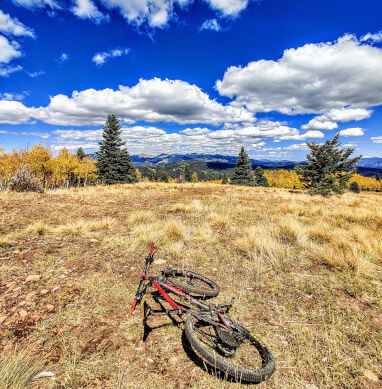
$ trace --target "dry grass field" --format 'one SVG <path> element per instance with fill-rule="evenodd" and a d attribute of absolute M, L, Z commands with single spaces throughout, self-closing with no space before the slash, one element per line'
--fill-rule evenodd
<path fill-rule="evenodd" d="M 382 303 L 381 295 L 382 255 L 382 195 L 373 193 L 349 194 L 326 198 L 276 188 L 250 188 L 208 184 L 168 184 L 142 183 L 131 186 L 127 185 L 50 191 L 44 194 L 0 193 L 0 388 L 236 388 L 244 385 L 219 380 L 189 359 L 182 341 L 182 328 L 172 325 L 168 317 L 150 319 L 154 329 L 143 343 L 142 304 L 132 318 L 128 314 L 145 256 L 152 239 L 157 242 L 156 262 L 152 267 L 152 275 L 165 266 L 186 268 L 206 275 L 221 284 L 221 293 L 214 301 L 224 303 L 237 296 L 230 316 L 260 336 L 273 352 L 277 365 L 275 374 L 258 388 L 380 388 L 382 384 Z M 31 379 L 40 371 L 54 372 L 54 378 Z"/>

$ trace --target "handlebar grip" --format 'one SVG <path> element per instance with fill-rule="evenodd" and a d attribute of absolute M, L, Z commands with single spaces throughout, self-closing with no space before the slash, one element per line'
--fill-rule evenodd
<path fill-rule="evenodd" d="M 131 315 L 134 313 L 137 302 L 137 300 L 135 299 L 132 304 L 132 306 L 130 312 Z"/>
<path fill-rule="evenodd" d="M 152 255 L 154 246 L 155 244 L 155 242 L 152 242 L 150 247 L 149 254 L 150 255 Z"/>

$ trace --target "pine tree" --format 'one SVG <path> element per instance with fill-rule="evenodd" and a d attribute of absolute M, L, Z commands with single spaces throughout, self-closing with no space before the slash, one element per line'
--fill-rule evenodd
<path fill-rule="evenodd" d="M 360 193 L 360 188 L 357 182 L 355 181 L 351 182 L 351 183 L 349 187 L 350 191 L 354 193 Z"/>
<path fill-rule="evenodd" d="M 256 186 L 269 187 L 269 184 L 267 179 L 264 174 L 264 170 L 259 166 L 257 166 L 255 170 L 255 184 Z"/>
<path fill-rule="evenodd" d="M 131 183 L 137 181 L 134 165 L 127 150 L 121 147 L 126 143 L 121 140 L 121 126 L 118 119 L 115 115 L 109 115 L 104 126 L 103 135 L 103 139 L 100 143 L 100 150 L 96 153 L 98 158 L 97 165 L 100 179 L 107 185 L 118 183 Z"/>
<path fill-rule="evenodd" d="M 333 192 L 341 194 L 344 192 L 347 183 L 356 170 L 355 167 L 361 156 L 350 159 L 348 159 L 355 150 L 351 148 L 341 149 L 339 139 L 339 132 L 332 140 L 328 139 L 325 143 L 321 145 L 314 142 L 307 144 L 311 151 L 307 156 L 308 162 L 304 165 L 298 168 L 298 172 L 301 176 L 302 180 L 313 194 L 327 195 Z"/>
<path fill-rule="evenodd" d="M 80 160 L 81 160 L 86 157 L 86 155 L 82 147 L 79 147 L 76 152 L 76 157 Z"/>
<path fill-rule="evenodd" d="M 244 149 L 244 147 L 242 147 L 238 157 L 237 164 L 235 169 L 234 174 L 231 180 L 231 184 L 237 185 L 241 185 L 254 186 L 255 184 L 255 180 L 251 172 L 252 166 L 247 154 Z"/>
<path fill-rule="evenodd" d="M 380 181 L 380 176 L 377 172 L 375 178 L 377 181 Z"/>
<path fill-rule="evenodd" d="M 227 173 L 224 173 L 222 179 L 222 184 L 228 184 L 228 178 L 226 174 Z"/>
<path fill-rule="evenodd" d="M 159 175 L 159 180 L 160 182 L 164 182 L 167 183 L 168 181 L 168 177 L 167 173 L 163 170 L 162 169 Z"/>
<path fill-rule="evenodd" d="M 184 174 L 184 178 L 186 182 L 190 182 L 192 181 L 192 177 L 190 168 L 188 164 L 185 165 Z"/>

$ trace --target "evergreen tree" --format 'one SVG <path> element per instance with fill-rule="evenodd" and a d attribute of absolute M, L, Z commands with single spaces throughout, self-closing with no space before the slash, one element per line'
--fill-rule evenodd
<path fill-rule="evenodd" d="M 127 150 L 121 147 L 126 143 L 121 140 L 121 126 L 118 119 L 115 115 L 108 115 L 102 135 L 103 139 L 100 143 L 100 150 L 96 153 L 98 158 L 97 165 L 100 179 L 106 184 L 125 183 L 131 183 L 137 181 L 134 165 Z"/>
<path fill-rule="evenodd" d="M 377 181 L 380 181 L 380 176 L 377 172 L 375 177 Z"/>
<path fill-rule="evenodd" d="M 186 164 L 184 170 L 184 178 L 186 182 L 190 182 L 192 181 L 192 177 L 190 168 L 188 164 Z"/>
<path fill-rule="evenodd" d="M 244 147 L 242 147 L 238 158 L 236 167 L 233 176 L 231 180 L 231 184 L 238 185 L 242 185 L 255 186 L 255 180 L 251 172 L 252 166 L 247 154 L 244 149 Z"/>
<path fill-rule="evenodd" d="M 226 174 L 227 173 L 224 173 L 222 179 L 222 184 L 228 184 L 228 178 Z"/>
<path fill-rule="evenodd" d="M 264 170 L 259 166 L 257 166 L 255 170 L 255 184 L 256 186 L 269 187 L 269 184 L 267 179 L 264 174 Z"/>
<path fill-rule="evenodd" d="M 328 139 L 325 143 L 321 145 L 314 142 L 307 144 L 311 151 L 307 156 L 308 162 L 300 167 L 297 172 L 301 175 L 302 180 L 313 194 L 327 195 L 333 192 L 341 194 L 344 192 L 347 183 L 356 170 L 355 167 L 361 156 L 350 159 L 348 159 L 355 150 L 351 148 L 341 149 L 339 139 L 339 133 L 332 140 Z"/>
<path fill-rule="evenodd" d="M 86 156 L 86 155 L 82 147 L 80 147 L 77 149 L 76 156 L 79 160 L 83 160 Z"/>
<path fill-rule="evenodd" d="M 360 193 L 360 189 L 359 184 L 355 181 L 351 182 L 351 183 L 349 188 L 351 192 L 356 193 Z"/>
<path fill-rule="evenodd" d="M 163 170 L 162 169 L 159 175 L 159 181 L 162 182 L 166 182 L 167 184 L 168 180 L 168 176 L 167 173 Z"/>

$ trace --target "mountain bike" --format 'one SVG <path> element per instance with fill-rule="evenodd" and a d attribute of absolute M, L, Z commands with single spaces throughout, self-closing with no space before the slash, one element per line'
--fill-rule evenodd
<path fill-rule="evenodd" d="M 136 307 L 142 300 L 149 287 L 155 287 L 160 295 L 171 307 L 170 309 L 152 309 L 145 301 L 144 308 L 144 323 L 151 316 L 164 315 L 176 315 L 185 323 L 184 328 L 185 335 L 192 349 L 196 355 L 214 369 L 223 373 L 227 378 L 232 377 L 237 381 L 253 383 L 259 383 L 269 378 L 274 372 L 275 364 L 272 354 L 265 344 L 254 334 L 227 316 L 234 302 L 234 297 L 229 304 L 207 304 L 207 299 L 218 296 L 220 289 L 216 283 L 200 274 L 186 270 L 167 268 L 161 271 L 158 276 L 148 276 L 149 267 L 154 260 L 154 241 L 145 260 L 145 265 L 131 309 L 130 314 L 134 314 Z M 174 301 L 170 294 L 182 302 Z M 185 314 L 189 317 L 184 319 Z"/>

